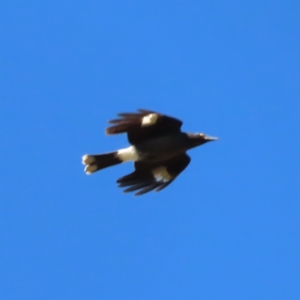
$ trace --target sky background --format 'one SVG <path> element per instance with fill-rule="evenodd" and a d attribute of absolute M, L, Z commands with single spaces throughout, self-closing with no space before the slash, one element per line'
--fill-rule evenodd
<path fill-rule="evenodd" d="M 0 8 L 0 153 L 1 161 L 0 188 L 0 299 L 127 299 L 131 300 L 170 299 L 239 299 L 300 299 L 300 162 L 299 158 L 300 94 L 300 1 L 276 1 L 52 1 L 1 1 Z M 128 145 L 125 135 L 109 137 L 104 134 L 106 122 L 120 112 L 133 111 L 139 108 L 155 110 L 184 120 L 183 131 L 202 132 L 221 138 L 218 142 L 210 143 L 190 151 L 192 163 L 166 190 L 137 197 L 123 193 L 114 182 L 120 177 L 131 172 L 133 167 L 131 163 L 104 170 L 91 176 L 85 176 L 81 159 L 83 154 L 111 151 Z"/>

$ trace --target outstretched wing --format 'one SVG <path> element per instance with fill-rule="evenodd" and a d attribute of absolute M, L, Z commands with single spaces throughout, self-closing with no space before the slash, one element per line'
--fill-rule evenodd
<path fill-rule="evenodd" d="M 184 153 L 164 162 L 153 164 L 148 164 L 140 162 L 135 162 L 135 170 L 134 172 L 119 179 L 117 181 L 119 187 L 127 187 L 123 192 L 139 191 L 134 195 L 141 195 L 145 193 L 149 192 L 153 190 L 158 191 L 162 190 L 175 180 L 178 175 L 187 167 L 191 160 L 189 156 L 185 153 Z"/>
<path fill-rule="evenodd" d="M 153 111 L 147 110 L 139 109 L 137 113 L 121 113 L 117 115 L 121 118 L 108 121 L 112 125 L 105 130 L 108 135 L 123 133 L 127 133 L 129 142 L 132 144 L 137 144 L 142 142 L 150 138 L 158 136 L 165 134 L 179 132 L 182 125 L 181 121 L 175 118 L 164 115 Z"/>

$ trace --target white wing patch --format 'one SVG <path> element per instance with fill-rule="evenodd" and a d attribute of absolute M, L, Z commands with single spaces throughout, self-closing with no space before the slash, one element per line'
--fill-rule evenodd
<path fill-rule="evenodd" d="M 130 147 L 124 149 L 120 149 L 117 153 L 118 158 L 124 162 L 129 161 L 137 161 L 139 157 L 138 158 L 138 154 L 134 146 L 130 146 Z"/>
<path fill-rule="evenodd" d="M 173 178 L 172 177 L 168 172 L 166 168 L 167 167 L 159 167 L 157 168 L 152 170 L 152 173 L 156 180 L 156 181 L 160 181 L 161 180 L 165 182 L 169 181 Z"/>
<path fill-rule="evenodd" d="M 142 122 L 142 127 L 147 126 L 148 126 L 152 125 L 156 123 L 159 116 L 157 115 L 159 114 L 152 113 L 150 114 L 149 114 L 143 117 Z"/>

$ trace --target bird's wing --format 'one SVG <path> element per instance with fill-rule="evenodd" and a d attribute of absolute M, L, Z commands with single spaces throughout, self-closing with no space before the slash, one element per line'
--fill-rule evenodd
<path fill-rule="evenodd" d="M 127 187 L 123 192 L 139 191 L 134 195 L 141 195 L 145 193 L 149 192 L 153 190 L 158 191 L 162 190 L 175 180 L 178 175 L 187 167 L 190 162 L 190 157 L 185 153 L 183 153 L 169 160 L 160 163 L 152 164 L 148 164 L 140 162 L 135 162 L 135 170 L 134 172 L 119 179 L 117 181 L 119 187 Z"/>
<path fill-rule="evenodd" d="M 181 121 L 175 118 L 171 117 L 152 111 L 147 110 L 139 109 L 137 113 L 121 113 L 117 115 L 121 118 L 108 121 L 112 125 L 105 130 L 108 135 L 123 133 L 127 133 L 129 142 L 132 144 L 137 144 L 142 142 L 150 138 L 159 136 L 165 134 L 179 132 L 182 125 Z"/>

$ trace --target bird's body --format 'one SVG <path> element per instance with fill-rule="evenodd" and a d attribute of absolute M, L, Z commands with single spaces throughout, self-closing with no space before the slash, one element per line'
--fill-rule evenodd
<path fill-rule="evenodd" d="M 144 110 L 139 110 L 139 113 L 128 113 L 118 114 L 122 118 L 109 121 L 113 125 L 106 130 L 107 134 L 127 133 L 129 142 L 132 143 L 130 147 L 109 153 L 96 155 L 87 155 L 83 156 L 83 162 L 86 166 L 85 170 L 88 175 L 104 168 L 124 162 L 130 161 L 134 161 L 135 165 L 135 172 L 121 178 L 117 181 L 120 187 L 130 186 L 124 192 L 139 190 L 135 195 L 140 195 L 152 190 L 158 191 L 164 188 L 168 185 L 186 168 L 190 161 L 190 157 L 186 153 L 187 150 L 216 139 L 202 134 L 191 134 L 182 132 L 181 129 L 182 122 L 174 118 L 163 115 L 152 111 Z"/>
<path fill-rule="evenodd" d="M 139 159 L 149 163 L 156 162 L 165 161 L 163 160 L 169 159 L 181 153 L 183 153 L 187 150 L 186 148 L 187 136 L 184 132 L 175 133 L 168 135 L 168 134 L 157 137 L 152 138 L 139 144 L 135 146 L 136 149 L 139 154 Z"/>

